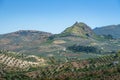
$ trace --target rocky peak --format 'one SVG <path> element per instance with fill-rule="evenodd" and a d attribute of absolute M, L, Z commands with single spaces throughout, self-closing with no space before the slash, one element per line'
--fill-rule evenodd
<path fill-rule="evenodd" d="M 91 37 L 95 34 L 94 33 L 90 27 L 84 23 L 82 22 L 75 22 L 73 25 L 62 32 L 64 34 L 68 34 L 82 37 Z"/>

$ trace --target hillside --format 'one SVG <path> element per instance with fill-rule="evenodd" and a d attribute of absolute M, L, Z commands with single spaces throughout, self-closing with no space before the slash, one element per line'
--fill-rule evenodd
<path fill-rule="evenodd" d="M 99 35 L 112 35 L 114 39 L 115 38 L 120 38 L 120 24 L 116 25 L 113 25 L 105 26 L 93 29 L 94 32 Z"/>
<path fill-rule="evenodd" d="M 8 68 L 13 68 L 16 72 L 18 68 L 18 70 L 21 70 L 26 71 L 27 70 L 31 67 L 39 67 L 47 65 L 46 62 L 46 60 L 37 56 L 32 55 L 28 55 L 30 56 L 21 53 L 17 53 L 9 51 L 1 50 L 0 53 L 0 64 L 3 64 L 7 66 L 3 68 L 6 70 L 8 70 Z"/>
<path fill-rule="evenodd" d="M 44 32 L 40 31 L 30 30 L 20 30 L 18 31 L 6 34 L 0 35 L 0 49 L 4 49 L 12 51 L 18 51 L 16 52 L 23 51 L 21 52 L 27 51 L 31 50 L 29 49 L 37 48 L 37 46 L 44 42 L 48 39 L 48 37 L 52 35 L 51 33 Z"/>
<path fill-rule="evenodd" d="M 120 46 L 120 39 L 116 39 L 107 37 L 105 36 L 100 36 L 94 33 L 92 29 L 87 25 L 85 23 L 77 22 L 70 27 L 69 27 L 59 34 L 53 34 L 46 32 L 30 30 L 22 30 L 6 34 L 0 35 L 0 80 L 62 80 L 107 80 L 105 79 L 114 80 L 119 80 L 120 76 Z"/>
<path fill-rule="evenodd" d="M 62 32 L 61 35 L 67 35 L 65 36 L 69 35 L 73 36 L 71 35 L 75 36 L 78 36 L 84 38 L 89 37 L 93 37 L 95 35 L 91 28 L 87 25 L 85 23 L 79 22 L 74 23 L 71 27 L 69 27 Z"/>
<path fill-rule="evenodd" d="M 3 64 L 0 63 L 0 79 L 3 80 L 62 80 L 96 80 L 119 80 L 120 76 L 120 55 L 119 51 L 116 55 L 110 55 L 104 56 L 106 55 L 96 58 L 81 60 L 76 60 L 78 59 L 67 61 L 69 62 L 60 63 L 55 60 L 56 59 L 50 58 L 52 59 L 50 64 L 44 67 L 36 67 L 30 66 L 28 64 L 29 62 L 25 62 L 28 63 L 25 66 L 21 67 L 22 65 L 20 60 L 19 58 L 18 62 L 16 58 L 13 62 L 13 58 L 11 58 L 9 54 L 7 54 L 8 52 L 3 53 L 1 50 L 0 56 L 1 54 L 2 56 L 0 58 L 0 62 L 2 61 Z M 15 68 L 8 67 L 13 65 L 6 65 L 10 63 L 13 64 L 14 64 L 15 61 L 16 65 L 12 67 L 14 67 Z M 29 66 L 29 67 L 30 68 L 26 70 L 22 70 L 25 68 L 23 67 L 28 67 Z M 21 68 L 17 68 L 19 64 Z M 16 53 L 13 54 L 16 55 Z M 21 62 L 24 63 L 24 62 L 25 61 Z M 6 56 L 4 55 L 5 54 L 6 54 Z M 40 59 L 42 59 L 41 57 Z M 39 66 L 41 66 L 40 64 Z M 4 57 L 6 58 L 3 58 Z"/>
<path fill-rule="evenodd" d="M 87 24 L 81 22 L 77 22 L 72 25 L 72 26 L 67 28 L 62 32 L 59 34 L 53 34 L 46 32 L 30 30 L 22 30 L 6 34 L 0 35 L 0 49 L 2 50 L 6 50 L 13 51 L 26 54 L 27 55 L 35 55 L 45 57 L 54 56 L 54 57 L 63 61 L 66 56 L 71 58 L 75 57 L 83 59 L 86 58 L 96 57 L 102 54 L 110 53 L 114 53 L 120 49 L 120 45 L 119 41 L 120 41 L 119 39 L 113 40 L 115 39 L 106 39 L 95 34 L 92 30 Z M 91 54 L 86 54 L 86 53 L 90 53 Z M 114 49 L 113 47 L 114 45 Z M 72 48 L 74 49 L 71 49 Z M 87 55 L 89 56 L 86 56 Z"/>

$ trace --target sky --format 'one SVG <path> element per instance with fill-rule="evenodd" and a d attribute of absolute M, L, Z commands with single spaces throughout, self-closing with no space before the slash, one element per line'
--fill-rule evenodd
<path fill-rule="evenodd" d="M 83 22 L 90 26 L 92 28 L 99 27 L 103 26 L 116 24 L 120 24 L 120 0 L 0 0 L 0 34 L 2 34 L 12 32 L 19 30 L 37 30 L 41 31 L 50 32 L 56 34 L 61 32 L 68 27 L 69 27 L 75 23 L 76 21 L 81 22 Z"/>

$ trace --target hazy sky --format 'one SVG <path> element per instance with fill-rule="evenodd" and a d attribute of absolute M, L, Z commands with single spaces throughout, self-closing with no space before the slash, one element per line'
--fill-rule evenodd
<path fill-rule="evenodd" d="M 76 22 L 76 21 L 85 23 L 91 27 L 93 28 L 96 27 L 114 24 L 120 24 L 120 0 L 0 0 L 0 34 L 11 32 L 19 30 L 37 30 L 49 32 L 54 33 L 59 33 Z"/>

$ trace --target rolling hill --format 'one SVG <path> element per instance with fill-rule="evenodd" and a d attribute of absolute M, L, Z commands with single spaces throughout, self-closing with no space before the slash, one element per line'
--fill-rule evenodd
<path fill-rule="evenodd" d="M 46 41 L 48 37 L 52 35 L 51 33 L 44 32 L 40 31 L 28 30 L 20 30 L 18 31 L 6 34 L 0 35 L 0 49 L 4 49 L 12 51 L 20 51 L 24 52 L 25 51 L 29 51 L 30 49 L 37 48 L 37 46 Z"/>
<path fill-rule="evenodd" d="M 114 80 L 119 80 L 120 76 L 120 39 L 108 38 L 109 37 L 99 35 L 95 33 L 94 32 L 89 26 L 84 23 L 80 22 L 76 22 L 71 26 L 69 27 L 59 34 L 53 34 L 46 32 L 31 30 L 21 30 L 14 32 L 6 34 L 1 34 L 0 37 L 0 80 L 62 80 L 107 80 L 105 79 Z"/>
<path fill-rule="evenodd" d="M 76 22 L 71 26 L 67 28 L 62 32 L 59 34 L 53 34 L 46 32 L 31 30 L 21 30 L 14 32 L 6 34 L 4 34 L 0 35 L 0 49 L 2 50 L 6 50 L 13 51 L 26 54 L 29 55 L 35 55 L 45 57 L 53 56 L 57 58 L 57 59 L 61 59 L 61 60 L 67 56 L 67 57 L 71 57 L 71 58 L 75 57 L 80 58 L 87 58 L 99 56 L 100 54 L 109 53 L 114 53 L 120 49 L 120 45 L 119 41 L 120 41 L 119 39 L 107 39 L 103 37 L 96 35 L 93 31 L 89 26 L 82 22 Z M 91 53 L 86 55 L 88 55 L 88 57 L 85 56 L 87 52 L 88 53 Z M 96 53 L 99 55 L 94 55 Z M 94 48 L 95 50 L 95 51 L 93 50 Z M 113 47 L 114 45 L 114 49 Z M 72 48 L 74 49 L 71 49 Z"/>

